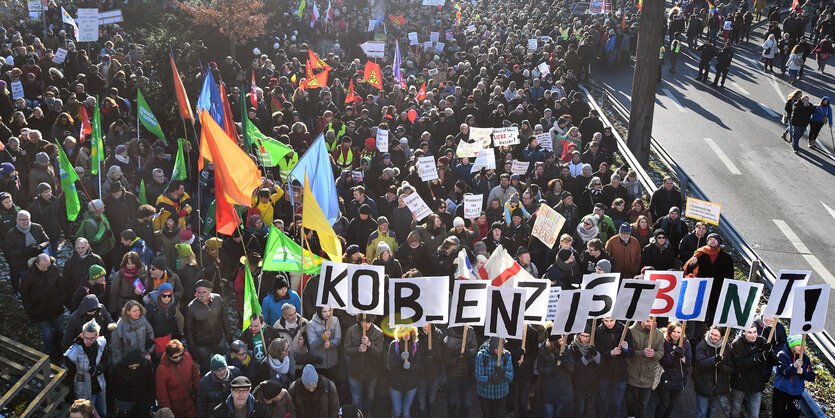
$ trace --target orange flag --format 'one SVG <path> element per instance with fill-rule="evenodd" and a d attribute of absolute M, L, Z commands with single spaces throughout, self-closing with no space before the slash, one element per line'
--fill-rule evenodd
<path fill-rule="evenodd" d="M 401 26 L 405 24 L 406 20 L 403 14 L 399 15 L 393 16 L 390 16 L 390 20 L 393 25 L 397 26 Z"/>
<path fill-rule="evenodd" d="M 201 148 L 201 156 L 212 162 L 220 175 L 222 179 L 224 191 L 228 202 L 250 207 L 253 191 L 262 184 L 261 174 L 253 161 L 224 131 L 204 109 L 200 114 L 200 122 L 202 126 L 201 143 L 205 144 L 209 152 Z"/>
<path fill-rule="evenodd" d="M 320 58 L 309 48 L 309 62 L 312 63 L 312 69 L 321 68 L 326 70 L 330 70 L 332 69 L 325 61 Z"/>
<path fill-rule="evenodd" d="M 229 203 L 226 196 L 223 184 L 224 181 L 222 172 L 215 166 L 215 176 L 214 180 L 215 184 L 215 210 L 216 228 L 217 232 L 228 235 L 232 235 L 237 227 L 241 222 L 240 218 Z"/>
<path fill-rule="evenodd" d="M 424 81 L 421 86 L 417 93 L 416 98 L 417 100 L 421 101 L 425 99 L 426 97 L 426 82 Z"/>
<path fill-rule="evenodd" d="M 321 88 L 327 86 L 328 71 L 326 70 L 310 78 L 305 79 L 304 81 L 300 83 L 300 87 L 304 89 Z"/>
<path fill-rule="evenodd" d="M 349 92 L 346 96 L 345 101 L 346 104 L 354 102 L 356 97 L 354 89 L 354 86 L 353 79 L 350 80 Z"/>
<path fill-rule="evenodd" d="M 78 111 L 78 117 L 81 122 L 81 126 L 79 138 L 79 142 L 83 143 L 88 136 L 92 134 L 92 126 L 90 122 L 89 116 L 85 106 L 81 106 Z"/>
<path fill-rule="evenodd" d="M 194 115 L 191 108 L 187 94 L 186 94 L 184 86 L 180 77 L 174 60 L 173 53 L 170 53 L 170 63 L 172 68 L 175 91 L 179 106 L 180 115 L 182 119 L 194 122 Z"/>
<path fill-rule="evenodd" d="M 382 75 L 380 66 L 376 63 L 369 61 L 366 64 L 364 71 L 364 80 L 370 84 L 378 89 L 382 89 Z"/>

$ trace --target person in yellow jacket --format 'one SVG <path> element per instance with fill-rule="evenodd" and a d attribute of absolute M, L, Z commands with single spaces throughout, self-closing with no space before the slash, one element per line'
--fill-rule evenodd
<path fill-rule="evenodd" d="M 294 152 L 288 152 L 283 158 L 279 159 L 278 163 L 280 179 L 281 183 L 286 183 L 288 179 L 291 172 L 298 162 L 299 157 L 298 153 Z"/>
<path fill-rule="evenodd" d="M 169 184 L 165 192 L 157 198 L 156 207 L 158 215 L 153 221 L 154 230 L 161 230 L 167 219 L 171 218 L 176 220 L 181 228 L 186 228 L 187 220 L 193 209 L 191 205 L 191 198 L 185 191 L 183 182 L 179 180 L 172 180 Z"/>
<path fill-rule="evenodd" d="M 272 225 L 275 215 L 275 206 L 276 202 L 283 197 L 284 193 L 283 189 L 276 189 L 274 193 L 270 187 L 263 187 L 258 191 L 257 195 L 252 198 L 252 203 L 251 207 L 257 209 L 264 223 L 268 225 Z"/>
<path fill-rule="evenodd" d="M 391 249 L 392 253 L 396 252 L 398 248 L 396 237 L 394 231 L 389 230 L 389 220 L 384 216 L 380 216 L 377 220 L 378 226 L 377 230 L 371 233 L 368 239 L 366 250 L 366 259 L 371 260 L 377 258 L 377 247 L 379 242 L 385 242 Z"/>

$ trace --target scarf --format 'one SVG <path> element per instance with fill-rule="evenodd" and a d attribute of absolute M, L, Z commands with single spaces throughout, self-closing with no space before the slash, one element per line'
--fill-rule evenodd
<path fill-rule="evenodd" d="M 118 154 L 117 154 L 113 156 L 115 159 L 124 164 L 128 164 L 129 162 L 129 158 Z"/>
<path fill-rule="evenodd" d="M 19 231 L 25 235 L 25 245 L 28 247 L 36 244 L 37 243 L 35 239 L 31 233 L 31 222 L 29 227 L 24 229 L 20 225 L 16 224 L 15 227 Z"/>
<path fill-rule="evenodd" d="M 688 261 L 687 265 L 692 265 L 696 263 L 698 258 L 702 255 L 706 254 L 710 257 L 711 263 L 715 262 L 721 250 L 721 248 L 712 249 L 710 246 L 706 245 L 705 246 L 698 248 L 694 253 L 693 257 Z M 694 266 L 692 274 L 698 275 L 699 265 L 697 264 Z"/>
<path fill-rule="evenodd" d="M 586 189 L 592 197 L 597 197 L 601 195 L 603 190 L 602 189 L 596 189 L 587 187 Z"/>
<path fill-rule="evenodd" d="M 153 279 L 153 287 L 154 289 L 158 289 L 160 285 L 167 282 L 167 271 L 158 279 Z"/>
<path fill-rule="evenodd" d="M 280 377 L 277 375 L 285 375 L 288 373 L 290 364 L 289 360 L 289 356 L 287 356 L 282 360 L 275 359 L 269 356 L 268 355 L 267 360 L 268 364 L 272 372 L 276 373 L 276 377 Z"/>
<path fill-rule="evenodd" d="M 722 339 L 721 339 L 715 343 L 711 341 L 709 336 L 710 332 L 707 332 L 704 337 L 704 339 L 708 346 L 709 346 L 715 349 L 720 347 L 722 343 Z"/>
<path fill-rule="evenodd" d="M 589 229 L 585 229 L 582 224 L 577 226 L 576 231 L 578 235 L 584 243 L 586 243 L 597 236 L 599 232 L 598 227 L 594 226 Z"/>
<path fill-rule="evenodd" d="M 590 347 L 590 343 L 583 344 L 580 340 L 579 338 L 579 334 L 576 334 L 574 340 L 571 344 L 571 345 L 575 347 L 580 351 L 582 355 L 585 355 Z"/>
<path fill-rule="evenodd" d="M 121 271 L 123 275 L 126 282 L 130 282 L 131 283 L 133 282 L 135 277 L 138 270 L 138 266 L 134 266 L 134 268 L 129 270 L 127 267 L 122 268 Z"/>

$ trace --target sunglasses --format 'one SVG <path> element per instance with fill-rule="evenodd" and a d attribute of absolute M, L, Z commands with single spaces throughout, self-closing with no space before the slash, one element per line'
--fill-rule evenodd
<path fill-rule="evenodd" d="M 170 359 L 175 360 L 176 360 L 183 357 L 183 353 L 175 355 L 169 357 Z"/>
<path fill-rule="evenodd" d="M 162 298 L 170 298 L 173 296 L 169 294 L 165 294 L 163 295 L 159 296 Z"/>

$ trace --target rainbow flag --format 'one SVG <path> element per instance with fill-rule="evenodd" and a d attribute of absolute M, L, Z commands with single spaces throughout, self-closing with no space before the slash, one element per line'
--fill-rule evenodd
<path fill-rule="evenodd" d="M 718 12 L 718 11 L 714 4 L 709 0 L 707 1 L 709 8 L 709 12 L 712 16 L 712 14 L 717 14 Z"/>

